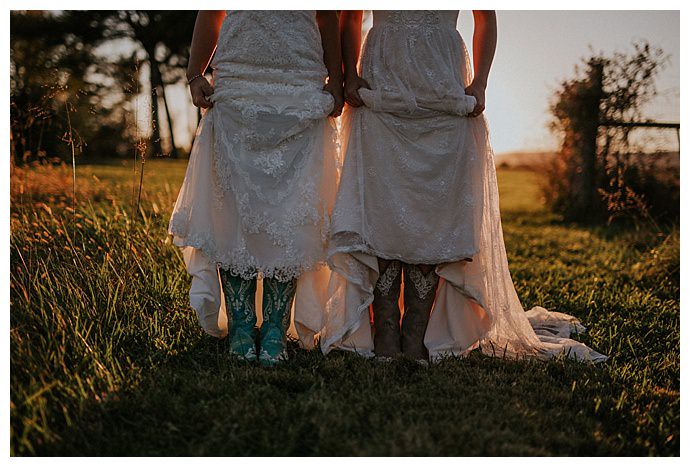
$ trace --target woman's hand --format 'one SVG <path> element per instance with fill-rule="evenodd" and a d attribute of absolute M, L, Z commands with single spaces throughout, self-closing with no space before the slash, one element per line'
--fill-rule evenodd
<path fill-rule="evenodd" d="M 497 33 L 496 15 L 495 11 L 483 11 L 473 10 L 473 14 L 475 25 L 473 37 L 473 54 L 474 76 L 472 83 L 466 88 L 465 94 L 474 96 L 477 102 L 469 117 L 478 117 L 485 109 L 485 94 L 491 66 L 496 49 Z"/>
<path fill-rule="evenodd" d="M 194 105 L 200 108 L 209 108 L 213 107 L 213 103 L 208 98 L 214 93 L 213 88 L 204 76 L 200 76 L 192 81 L 189 85 L 192 101 Z"/>
<path fill-rule="evenodd" d="M 194 105 L 201 108 L 209 108 L 214 106 L 208 98 L 213 94 L 213 88 L 203 75 L 204 70 L 208 68 L 209 63 L 216 45 L 222 24 L 226 16 L 226 10 L 203 10 L 198 12 L 195 23 L 186 75 L 189 84 L 192 100 Z"/>
<path fill-rule="evenodd" d="M 473 81 L 465 90 L 465 94 L 473 96 L 476 100 L 476 104 L 472 112 L 467 116 L 472 117 L 476 117 L 482 114 L 485 109 L 485 86 L 480 83 Z"/>
<path fill-rule="evenodd" d="M 332 111 L 329 115 L 335 118 L 339 116 L 342 112 L 343 106 L 344 106 L 343 89 L 342 81 L 335 79 L 329 79 L 328 83 L 324 86 L 323 90 L 326 91 L 332 95 L 334 99 L 334 106 Z"/>
<path fill-rule="evenodd" d="M 350 106 L 355 107 L 359 107 L 364 105 L 364 102 L 362 101 L 358 91 L 361 88 L 371 89 L 367 81 L 357 75 L 356 77 L 350 79 L 346 79 L 344 92 L 345 94 L 345 100 Z"/>

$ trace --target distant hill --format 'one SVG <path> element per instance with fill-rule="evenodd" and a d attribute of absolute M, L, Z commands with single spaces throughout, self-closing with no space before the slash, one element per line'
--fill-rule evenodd
<path fill-rule="evenodd" d="M 497 154 L 495 158 L 496 167 L 511 168 L 534 169 L 555 157 L 557 153 L 552 151 L 539 152 L 523 151 L 519 151 L 515 152 L 508 152 Z"/>
<path fill-rule="evenodd" d="M 495 158 L 496 167 L 506 168 L 525 169 L 536 169 L 548 162 L 558 154 L 552 151 L 535 152 L 531 151 L 517 151 L 497 154 Z M 680 164 L 680 153 L 677 151 L 662 151 L 655 153 L 639 153 L 634 155 L 635 158 L 644 158 L 651 161 L 652 160 L 661 168 L 679 168 Z"/>

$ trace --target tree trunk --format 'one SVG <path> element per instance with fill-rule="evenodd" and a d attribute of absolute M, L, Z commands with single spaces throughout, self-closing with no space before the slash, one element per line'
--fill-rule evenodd
<path fill-rule="evenodd" d="M 152 156 L 163 155 L 160 132 L 160 117 L 158 95 L 158 87 L 161 82 L 160 73 L 155 60 L 155 47 L 151 44 L 146 43 L 142 41 L 143 45 L 148 57 L 149 69 L 149 77 L 151 92 L 151 119 L 152 127 L 151 144 Z"/>
<path fill-rule="evenodd" d="M 178 153 L 175 142 L 174 135 L 173 126 L 173 122 L 171 114 L 169 108 L 165 91 L 165 85 L 161 79 L 160 86 L 161 84 L 161 96 L 163 100 L 165 110 L 167 118 L 167 122 L 169 129 L 171 149 L 170 153 L 170 157 L 174 158 L 178 158 Z M 154 65 L 158 68 L 158 62 Z M 160 71 L 159 74 L 160 77 Z"/>
<path fill-rule="evenodd" d="M 161 143 L 159 119 L 159 108 L 157 86 L 157 78 L 155 70 L 156 68 L 149 54 L 150 77 L 151 95 L 151 121 L 152 125 L 151 146 L 150 146 L 154 156 L 163 154 Z"/>
<path fill-rule="evenodd" d="M 584 108 L 586 115 L 583 115 L 580 139 L 577 150 L 579 152 L 580 168 L 576 175 L 574 193 L 578 196 L 577 202 L 581 216 L 586 219 L 588 216 L 595 215 L 600 211 L 600 199 L 598 193 L 599 182 L 601 177 L 598 172 L 597 149 L 597 142 L 600 114 L 600 105 L 603 94 L 603 66 L 600 62 L 589 63 L 588 80 L 588 86 L 583 97 Z"/>

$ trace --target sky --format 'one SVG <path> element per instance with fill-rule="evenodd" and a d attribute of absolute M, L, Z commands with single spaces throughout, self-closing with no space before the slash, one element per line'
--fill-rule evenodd
<path fill-rule="evenodd" d="M 657 84 L 659 95 L 645 112 L 648 119 L 679 122 L 680 118 L 680 18 L 679 12 L 647 11 L 498 11 L 497 15 L 498 43 L 487 91 L 487 117 L 489 122 L 494 150 L 498 153 L 510 151 L 551 150 L 557 148 L 557 142 L 547 129 L 549 100 L 561 80 L 574 76 L 574 65 L 589 54 L 589 47 L 609 54 L 615 51 L 631 51 L 633 40 L 646 39 L 654 46 L 661 47 L 669 57 L 668 66 L 658 75 Z M 460 13 L 458 29 L 471 50 L 473 21 L 471 12 L 465 11 Z"/>
<path fill-rule="evenodd" d="M 524 151 L 549 151 L 558 149 L 558 142 L 548 129 L 549 114 L 548 109 L 549 101 L 560 81 L 573 77 L 575 65 L 593 49 L 609 54 L 615 51 L 631 52 L 633 41 L 643 39 L 664 50 L 669 59 L 667 66 L 660 73 L 657 80 L 659 95 L 645 110 L 646 117 L 654 120 L 679 122 L 680 118 L 680 16 L 678 11 L 512 11 L 502 10 L 497 12 L 498 43 L 487 91 L 487 105 L 486 116 L 489 122 L 493 147 L 496 153 Z M 175 122 L 175 134 L 178 146 L 187 147 L 196 123 L 196 115 L 184 85 L 170 90 Z M 458 29 L 471 52 L 473 24 L 471 11 L 464 11 L 459 14 Z M 677 146 L 665 149 L 677 150 Z M 674 135 L 668 140 L 675 141 Z"/>

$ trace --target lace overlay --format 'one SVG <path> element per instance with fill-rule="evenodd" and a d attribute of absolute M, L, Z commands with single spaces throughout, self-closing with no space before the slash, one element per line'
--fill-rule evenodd
<path fill-rule="evenodd" d="M 170 223 L 170 232 L 178 237 L 178 242 L 203 250 L 216 264 L 246 279 L 262 276 L 287 281 L 325 263 L 325 240 L 328 236 L 329 214 L 335 174 L 335 127 L 326 117 L 334 105 L 332 97 L 322 89 L 326 74 L 322 49 L 314 12 L 288 11 L 266 12 L 234 11 L 229 13 L 222 26 L 214 62 L 214 106 L 204 116 L 203 128 L 197 138 L 200 156 L 212 160 L 209 185 L 198 180 L 186 180 Z M 200 206 L 199 195 L 192 187 L 213 193 L 212 211 Z"/>
<path fill-rule="evenodd" d="M 425 275 L 417 265 L 409 265 L 406 269 L 406 273 L 409 274 L 409 278 L 413 286 L 414 292 L 417 297 L 422 300 L 428 297 L 431 292 L 435 291 L 438 283 L 438 276 L 433 268 Z"/>
<path fill-rule="evenodd" d="M 401 263 L 398 261 L 391 261 L 388 265 L 384 273 L 380 275 L 376 283 L 376 288 L 379 293 L 383 295 L 388 295 L 396 279 L 399 280 L 399 276 L 401 268 Z"/>
<path fill-rule="evenodd" d="M 464 355 L 478 347 L 489 355 L 549 358 L 562 353 L 581 360 L 601 361 L 607 358 L 569 337 L 568 331 L 580 325 L 575 318 L 537 308 L 525 313 L 517 296 L 509 272 L 500 219 L 496 174 L 485 117 L 466 118 L 476 102 L 463 91 L 471 81 L 471 64 L 463 41 L 456 29 L 457 11 L 374 11 L 373 25 L 365 40 L 359 66 L 361 75 L 373 89 L 359 89 L 365 107 L 346 109 L 341 123 L 344 161 L 339 191 L 333 212 L 329 262 L 333 270 L 321 343 L 325 353 L 337 347 L 372 356 L 373 344 L 368 311 L 379 276 L 377 257 L 413 264 L 435 264 L 440 279 L 424 341 L 432 359 L 448 355 Z M 431 294 L 433 288 L 421 273 L 409 273 L 418 295 Z M 548 316 L 549 326 L 539 325 Z M 550 330 L 558 329 L 557 337 Z"/>
<path fill-rule="evenodd" d="M 477 206 L 482 206 L 484 193 L 471 176 L 484 164 L 470 130 L 471 121 L 466 116 L 474 107 L 474 97 L 465 96 L 462 68 L 462 43 L 455 28 L 457 12 L 397 12 L 375 11 L 373 26 L 366 38 L 360 64 L 361 75 L 371 86 L 371 90 L 359 90 L 366 107 L 346 110 L 342 125 L 344 135 L 349 133 L 340 189 L 333 213 L 333 237 L 331 253 L 353 245 L 353 240 L 366 245 L 366 249 L 380 257 L 412 263 L 435 264 L 470 257 L 477 252 L 478 235 Z"/>
<path fill-rule="evenodd" d="M 327 74 L 323 59 L 323 49 L 314 11 L 230 11 L 222 25 L 213 64 L 213 107 L 204 113 L 197 134 L 184 181 L 168 227 L 176 245 L 204 253 L 195 257 L 214 265 L 201 268 L 203 274 L 194 277 L 193 282 L 214 282 L 213 269 L 221 267 L 244 279 L 269 278 L 287 282 L 313 272 L 310 277 L 322 277 L 317 273 L 325 265 L 330 219 L 337 181 L 337 135 L 334 121 L 328 115 L 333 107 L 333 97 L 322 89 Z M 307 332 L 313 335 L 318 331 L 319 319 L 310 316 Z M 205 291 L 213 291 L 213 306 L 219 301 L 214 284 L 206 284 Z M 313 283 L 311 294 L 324 294 Z M 311 312 L 317 313 L 316 298 Z"/>

